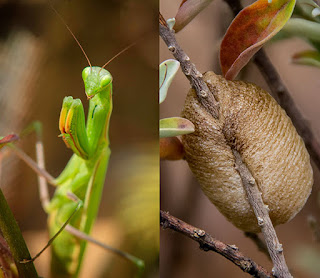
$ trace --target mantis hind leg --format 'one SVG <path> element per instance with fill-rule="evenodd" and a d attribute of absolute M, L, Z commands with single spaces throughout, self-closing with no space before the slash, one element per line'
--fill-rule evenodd
<path fill-rule="evenodd" d="M 130 254 L 103 243 L 86 234 L 70 225 L 66 225 L 65 229 L 70 233 L 75 236 L 83 240 L 85 240 L 98 246 L 104 249 L 105 250 L 110 251 L 115 254 L 129 261 L 135 265 L 138 269 L 137 276 L 135 277 L 141 277 L 142 273 L 144 272 L 145 266 L 144 261 Z"/>
<path fill-rule="evenodd" d="M 71 201 L 69 205 L 73 203 L 77 205 L 70 215 L 70 209 L 64 208 L 62 215 L 69 215 L 68 219 L 64 223 L 61 227 L 59 224 L 59 229 L 57 232 L 57 223 L 51 223 L 51 227 L 56 227 L 50 231 L 55 233 L 52 237 L 48 243 L 34 258 L 35 259 L 57 238 L 59 234 L 63 232 L 63 234 L 58 240 L 64 241 L 65 245 L 60 248 L 59 246 L 53 247 L 58 249 L 56 250 L 62 258 L 65 253 L 64 263 L 65 262 L 69 271 L 75 267 L 75 265 L 73 261 L 66 263 L 69 258 L 69 254 L 66 249 L 67 241 L 67 234 L 76 238 L 82 240 L 90 242 L 127 260 L 134 264 L 138 269 L 137 273 L 137 277 L 141 277 L 144 270 L 144 261 L 132 255 L 112 247 L 101 242 L 93 238 L 87 234 L 79 230 L 72 226 L 72 221 L 78 221 L 76 215 L 77 212 L 80 213 L 79 210 L 83 207 L 83 203 L 79 197 L 69 191 L 68 191 L 66 195 Z M 59 218 L 57 210 L 58 208 L 54 206 L 53 209 L 57 212 L 52 214 L 53 218 L 56 222 Z M 78 177 L 77 182 L 74 182 L 80 184 L 86 177 L 86 175 L 82 175 L 82 177 Z M 54 197 L 62 196 L 63 192 L 61 193 Z M 73 186 L 73 190 L 76 190 L 77 186 Z M 54 269 L 59 269 L 56 264 Z M 60 221 L 64 221 L 64 218 L 60 218 Z M 74 252 L 77 252 L 75 248 Z M 66 212 L 69 211 L 69 213 Z"/>
<path fill-rule="evenodd" d="M 51 247 L 52 242 L 57 238 L 70 222 L 76 213 L 83 207 L 83 203 L 77 196 L 70 192 L 68 192 L 67 197 L 73 201 L 77 202 L 76 208 L 74 210 L 68 218 L 65 223 L 62 224 L 62 225 L 55 235 L 52 236 L 44 248 L 39 252 L 30 260 L 25 260 L 20 263 L 27 263 L 35 261 L 50 245 Z"/>

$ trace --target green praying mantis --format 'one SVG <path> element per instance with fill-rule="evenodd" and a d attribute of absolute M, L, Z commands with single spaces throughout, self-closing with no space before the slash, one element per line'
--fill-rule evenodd
<path fill-rule="evenodd" d="M 38 176 L 40 197 L 43 208 L 48 214 L 48 226 L 51 239 L 48 244 L 34 259 L 39 256 L 50 244 L 52 249 L 52 261 L 51 266 L 54 277 L 78 277 L 87 244 L 86 240 L 95 241 L 87 236 L 90 232 L 98 211 L 110 155 L 109 140 L 109 126 L 112 109 L 112 75 L 105 68 L 109 63 L 133 45 L 129 45 L 101 67 L 92 66 L 89 59 L 78 40 L 58 13 L 54 10 L 65 25 L 81 49 L 89 64 L 82 72 L 86 95 L 89 100 L 89 108 L 86 122 L 82 101 L 69 96 L 64 98 L 60 115 L 59 123 L 60 135 L 65 143 L 74 153 L 64 169 L 58 177 L 54 178 L 45 171 L 43 144 L 41 140 L 41 125 L 38 121 L 31 125 L 20 135 L 22 136 L 35 129 L 37 136 L 36 148 L 37 164 L 21 150 L 12 143 L 6 145 L 32 168 L 37 172 Z M 131 255 L 112 248 L 105 247 L 128 259 L 137 265 L 140 273 L 144 267 L 143 261 Z M 54 195 L 50 201 L 47 182 L 56 187 Z M 22 263 L 30 263 L 26 261 Z"/>

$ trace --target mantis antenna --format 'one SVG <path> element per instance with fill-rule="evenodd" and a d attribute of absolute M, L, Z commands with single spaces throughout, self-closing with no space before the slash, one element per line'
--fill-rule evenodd
<path fill-rule="evenodd" d="M 92 66 L 90 61 L 87 55 L 82 46 L 72 31 L 64 20 L 63 18 L 54 7 L 50 1 L 49 2 L 50 6 L 52 9 L 56 14 L 65 26 L 77 43 L 84 55 L 87 60 L 88 63 L 90 67 L 91 70 L 92 68 Z"/>
<path fill-rule="evenodd" d="M 82 46 L 72 31 L 63 18 L 54 7 L 51 2 L 50 0 L 49 2 L 50 6 L 52 9 L 54 11 L 61 21 L 65 26 L 77 43 L 84 55 L 90 67 L 91 70 L 92 68 L 92 66 L 90 61 L 87 55 Z M 116 58 L 123 53 L 136 44 L 138 42 L 134 42 L 132 43 L 119 52 L 103 65 L 99 71 L 99 73 L 104 68 Z"/>
<path fill-rule="evenodd" d="M 123 53 L 136 44 L 138 42 L 133 42 L 115 55 L 103 65 L 99 71 L 100 74 L 100 71 L 104 68 L 116 58 Z"/>

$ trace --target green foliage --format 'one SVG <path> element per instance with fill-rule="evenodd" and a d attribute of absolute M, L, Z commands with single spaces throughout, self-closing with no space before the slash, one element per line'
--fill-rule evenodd
<path fill-rule="evenodd" d="M 279 35 L 278 39 L 285 39 L 295 37 L 299 37 L 309 43 L 314 50 L 309 50 L 300 52 L 293 55 L 292 60 L 293 63 L 318 67 L 320 67 L 320 8 L 316 2 L 312 0 L 299 0 L 295 8 L 294 13 L 294 17 L 290 19 L 281 31 L 281 38 Z"/>
<path fill-rule="evenodd" d="M 172 137 L 190 133 L 194 131 L 194 127 L 192 123 L 186 119 L 178 117 L 174 117 L 172 118 L 168 118 L 160 120 L 160 138 L 167 137 Z M 169 87 L 171 83 L 179 68 L 180 64 L 177 60 L 170 59 L 161 63 L 159 67 L 159 103 L 162 103 L 166 98 Z"/>
<path fill-rule="evenodd" d="M 180 64 L 177 60 L 172 59 L 168 59 L 160 64 L 159 69 L 159 103 L 161 104 L 165 99 L 167 95 L 168 88 L 170 87 L 171 83 L 179 68 Z"/>
<path fill-rule="evenodd" d="M 170 117 L 172 118 L 168 118 L 162 119 L 160 121 L 160 138 L 169 137 L 180 136 L 178 135 L 188 134 L 194 132 L 194 126 L 189 120 L 179 117 Z"/>

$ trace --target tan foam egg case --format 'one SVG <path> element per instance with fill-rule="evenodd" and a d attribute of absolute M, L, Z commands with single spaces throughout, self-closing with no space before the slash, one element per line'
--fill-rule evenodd
<path fill-rule="evenodd" d="M 274 225 L 285 223 L 294 217 L 302 208 L 311 192 L 313 181 L 313 174 L 310 162 L 310 158 L 303 141 L 298 134 L 290 119 L 285 112 L 267 92 L 253 84 L 240 81 L 229 81 L 211 72 L 207 72 L 203 77 L 219 103 L 219 119 L 213 118 L 211 114 L 202 107 L 197 98 L 195 91 L 191 89 L 187 96 L 182 116 L 190 120 L 195 126 L 195 132 L 184 136 L 182 141 L 185 149 L 185 157 L 192 171 L 197 178 L 205 194 L 226 218 L 243 231 L 254 232 L 260 231 L 256 218 L 248 202 L 239 174 L 235 168 L 235 159 L 231 148 L 235 148 L 239 153 L 256 181 L 261 192 L 264 203 L 268 205 L 270 217 Z"/>

